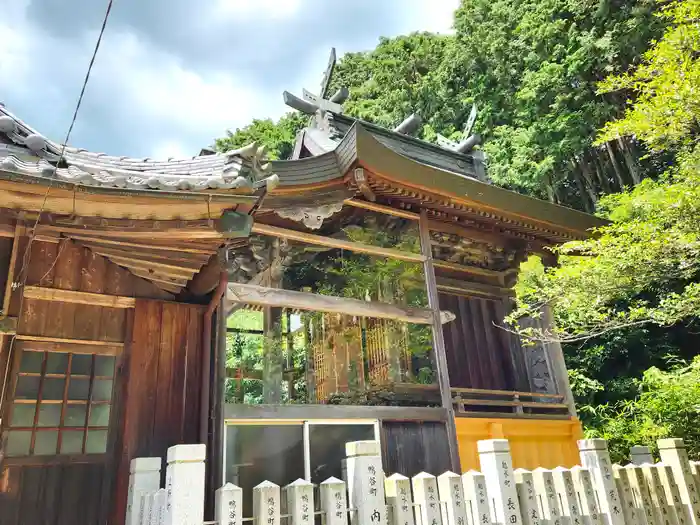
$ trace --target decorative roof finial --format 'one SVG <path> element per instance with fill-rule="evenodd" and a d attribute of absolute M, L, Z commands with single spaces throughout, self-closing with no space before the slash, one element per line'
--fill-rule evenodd
<path fill-rule="evenodd" d="M 326 71 L 324 73 L 320 89 L 319 95 L 316 95 L 303 88 L 301 99 L 287 91 L 283 91 L 283 99 L 285 104 L 303 113 L 310 115 L 314 115 L 319 111 L 340 114 L 343 112 L 342 104 L 349 96 L 349 90 L 343 86 L 329 98 L 326 98 L 334 69 L 336 64 L 336 49 L 332 47 Z"/>
<path fill-rule="evenodd" d="M 422 120 L 415 112 L 401 122 L 394 130 L 395 132 L 407 135 L 413 135 L 417 132 L 419 128 L 422 123 Z"/>

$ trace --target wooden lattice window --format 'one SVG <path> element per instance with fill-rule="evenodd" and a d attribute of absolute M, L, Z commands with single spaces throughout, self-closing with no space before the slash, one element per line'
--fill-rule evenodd
<path fill-rule="evenodd" d="M 79 353 L 44 351 L 23 345 L 8 414 L 8 423 L 4 436 L 4 452 L 7 457 L 19 456 L 104 454 L 106 450 L 116 367 L 116 356 L 93 353 Z"/>

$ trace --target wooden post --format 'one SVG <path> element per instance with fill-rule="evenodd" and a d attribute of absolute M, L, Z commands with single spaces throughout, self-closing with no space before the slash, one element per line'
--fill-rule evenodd
<path fill-rule="evenodd" d="M 325 525 L 347 525 L 348 521 L 347 512 L 347 501 L 346 486 L 344 482 L 332 476 L 320 484 L 320 503 L 321 509 L 326 515 Z"/>
<path fill-rule="evenodd" d="M 162 459 L 157 457 L 151 457 L 147 458 L 135 458 L 131 460 L 130 467 L 130 474 L 127 501 L 126 518 L 126 525 L 138 525 L 140 516 L 142 504 L 141 495 L 143 493 L 156 491 L 160 488 L 161 470 Z"/>
<path fill-rule="evenodd" d="M 375 441 L 346 442 L 346 450 L 347 458 L 345 462 L 350 500 L 350 508 L 355 509 L 351 514 L 351 522 L 355 525 L 387 525 L 383 466 L 380 454 L 380 443 Z"/>
<path fill-rule="evenodd" d="M 447 412 L 446 426 L 452 471 L 461 473 L 454 409 L 452 400 L 445 344 L 442 326 L 440 319 L 440 310 L 438 290 L 433 261 L 432 250 L 427 213 L 426 209 L 422 209 L 419 224 L 421 248 L 424 259 L 424 270 L 429 307 L 433 312 L 432 328 L 433 336 L 433 349 L 436 366 L 436 371 L 442 406 Z"/>
<path fill-rule="evenodd" d="M 281 514 L 280 503 L 280 486 L 268 481 L 264 481 L 253 488 L 253 516 L 255 525 L 280 525 L 280 518 Z"/>
<path fill-rule="evenodd" d="M 314 525 L 314 502 L 313 483 L 302 479 L 298 479 L 286 486 L 287 513 L 290 517 L 290 525 Z"/>
<path fill-rule="evenodd" d="M 167 454 L 166 488 L 167 496 L 165 519 L 165 525 L 201 525 L 204 520 L 205 476 L 205 466 L 206 446 L 202 444 L 195 445 L 177 445 L 169 448 Z"/>
<path fill-rule="evenodd" d="M 412 493 L 411 492 L 411 481 L 405 476 L 397 473 L 385 479 L 385 492 L 387 505 L 392 506 L 391 520 L 390 525 L 415 525 Z"/>
<path fill-rule="evenodd" d="M 438 491 L 441 504 L 441 508 L 443 523 L 447 525 L 467 525 L 467 516 L 464 493 L 460 475 L 449 471 L 448 471 L 437 477 L 438 485 Z"/>
<path fill-rule="evenodd" d="M 582 466 L 587 467 L 591 472 L 601 508 L 601 512 L 605 517 L 605 524 L 610 525 L 625 525 L 620 500 L 615 481 L 613 477 L 612 467 L 606 441 L 602 439 L 592 439 L 588 440 L 579 440 L 578 445 Z"/>
<path fill-rule="evenodd" d="M 491 440 L 481 440 L 477 442 L 481 470 L 485 476 L 488 493 L 494 504 L 492 520 L 499 525 L 515 524 L 523 522 L 516 488 L 511 455 L 508 441 L 504 439 L 493 439 Z"/>
<path fill-rule="evenodd" d="M 462 482 L 466 498 L 468 502 L 471 515 L 471 522 L 476 525 L 491 524 L 490 518 L 489 501 L 486 485 L 486 481 L 484 475 L 476 471 L 470 470 L 462 475 Z"/>
<path fill-rule="evenodd" d="M 242 525 L 242 489 L 234 484 L 227 483 L 215 491 L 215 521 L 220 525 Z"/>
<path fill-rule="evenodd" d="M 420 517 L 419 525 L 443 525 L 441 515 L 436 477 L 431 474 L 425 472 L 421 472 L 413 477 L 411 481 L 415 503 L 419 506 L 415 515 Z"/>
<path fill-rule="evenodd" d="M 662 462 L 672 468 L 675 481 L 678 486 L 682 503 L 690 507 L 690 514 L 692 515 L 693 525 L 700 525 L 700 489 L 696 486 L 694 477 L 691 470 L 688 456 L 682 439 L 675 439 L 661 439 L 657 441 Z"/>
<path fill-rule="evenodd" d="M 534 487 L 533 474 L 525 469 L 516 469 L 514 472 L 516 482 L 516 486 L 521 506 L 524 525 L 540 525 L 542 522 L 540 516 L 539 506 Z"/>

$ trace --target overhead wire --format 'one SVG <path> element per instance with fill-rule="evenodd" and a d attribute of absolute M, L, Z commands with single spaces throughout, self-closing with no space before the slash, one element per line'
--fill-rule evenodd
<path fill-rule="evenodd" d="M 18 318 L 22 312 L 24 296 L 21 291 L 24 287 L 27 279 L 29 263 L 31 259 L 31 247 L 36 235 L 36 231 L 48 201 L 50 191 L 56 178 L 56 172 L 65 155 L 65 151 L 78 116 L 90 77 L 102 40 L 113 5 L 113 0 L 108 0 L 107 5 L 101 26 L 83 82 L 71 121 L 60 149 L 60 153 L 51 173 L 49 182 L 43 197 L 42 203 L 33 226 L 29 233 L 29 239 L 24 251 L 18 276 L 19 282 L 15 288 L 15 282 L 10 285 L 11 290 L 20 288 Z M 0 406 L 2 408 L 8 386 L 8 380 L 16 337 L 13 337 L 10 343 L 7 360 L 3 376 L 2 389 L 0 389 Z M 60 250 L 53 263 L 52 268 L 60 255 Z"/>

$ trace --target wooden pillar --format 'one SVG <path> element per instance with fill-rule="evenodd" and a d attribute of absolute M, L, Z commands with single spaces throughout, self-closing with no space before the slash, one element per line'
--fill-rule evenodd
<path fill-rule="evenodd" d="M 419 223 L 421 246 L 422 253 L 425 258 L 424 269 L 429 306 L 433 313 L 432 329 L 433 337 L 433 351 L 442 406 L 448 412 L 446 421 L 451 467 L 454 472 L 461 472 L 454 411 L 453 407 L 444 339 L 442 325 L 440 318 L 440 309 L 436 278 L 434 269 L 428 219 L 426 210 L 422 210 Z"/>
<path fill-rule="evenodd" d="M 264 356 L 263 369 L 263 401 L 267 404 L 279 404 L 282 400 L 282 389 L 284 364 L 282 350 L 282 309 L 278 307 L 268 307 L 263 308 L 263 330 L 264 334 L 263 351 Z M 281 272 L 273 272 L 270 276 L 270 288 L 281 288 L 282 278 Z M 274 261 L 278 258 L 280 249 L 279 244 L 279 239 L 274 239 L 272 246 L 270 260 Z"/>

